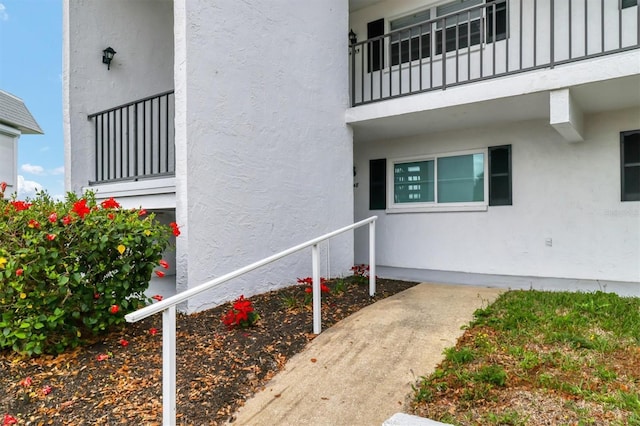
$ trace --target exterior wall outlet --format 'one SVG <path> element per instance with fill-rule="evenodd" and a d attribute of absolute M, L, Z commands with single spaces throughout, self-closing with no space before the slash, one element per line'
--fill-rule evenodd
<path fill-rule="evenodd" d="M 545 245 L 548 247 L 552 247 L 552 238 L 546 238 L 545 241 Z"/>

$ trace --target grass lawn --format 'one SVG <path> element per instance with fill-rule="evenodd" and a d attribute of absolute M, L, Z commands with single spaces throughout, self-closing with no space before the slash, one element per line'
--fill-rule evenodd
<path fill-rule="evenodd" d="M 415 384 L 410 406 L 414 414 L 448 423 L 465 425 L 640 425 L 640 298 L 622 298 L 610 293 L 584 293 L 521 291 L 510 291 L 502 295 L 491 305 L 475 312 L 475 318 L 455 347 L 445 350 L 445 359 L 430 376 L 422 378 Z"/>

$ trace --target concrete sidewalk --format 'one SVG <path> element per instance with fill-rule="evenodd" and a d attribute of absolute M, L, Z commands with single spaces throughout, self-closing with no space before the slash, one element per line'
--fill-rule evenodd
<path fill-rule="evenodd" d="M 411 391 L 411 385 L 419 376 L 429 374 L 442 359 L 443 349 L 454 345 L 463 332 L 460 327 L 470 321 L 475 310 L 493 301 L 504 289 L 478 287 L 428 284 L 423 283 L 365 308 L 323 332 L 311 342 L 305 350 L 291 359 L 266 387 L 252 398 L 236 414 L 233 425 L 322 425 L 335 426 L 380 425 L 395 413 L 402 410 L 406 397 Z"/>

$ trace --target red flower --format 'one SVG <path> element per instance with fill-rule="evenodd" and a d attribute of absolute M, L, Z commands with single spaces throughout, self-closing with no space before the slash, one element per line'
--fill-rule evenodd
<path fill-rule="evenodd" d="M 305 278 L 299 278 L 298 277 L 297 282 L 301 284 L 312 285 L 312 277 L 307 277 Z"/>
<path fill-rule="evenodd" d="M 164 277 L 165 275 L 166 274 L 162 271 L 155 271 L 155 274 L 160 278 Z"/>
<path fill-rule="evenodd" d="M 76 213 L 80 218 L 84 218 L 86 215 L 90 213 L 90 210 L 88 206 L 87 208 L 87 201 L 86 199 L 83 199 L 76 201 L 73 205 L 72 211 Z"/>
<path fill-rule="evenodd" d="M 20 385 L 24 387 L 28 387 L 32 385 L 32 378 L 28 376 L 26 378 L 22 379 L 19 383 Z"/>
<path fill-rule="evenodd" d="M 232 328 L 236 325 L 236 316 L 234 310 L 230 309 L 225 316 L 224 315 L 222 321 L 227 327 Z"/>
<path fill-rule="evenodd" d="M 107 215 L 108 219 L 113 220 L 115 217 L 116 216 L 112 213 L 110 213 Z"/>
<path fill-rule="evenodd" d="M 163 296 L 158 294 L 153 296 L 152 295 L 152 299 L 156 300 L 157 301 L 161 301 L 163 300 Z"/>
<path fill-rule="evenodd" d="M 117 305 L 112 305 L 109 310 L 109 311 L 111 314 L 115 314 L 119 312 L 119 306 Z"/>
<path fill-rule="evenodd" d="M 129 345 L 129 342 L 128 341 L 124 339 L 120 339 L 119 343 L 120 343 L 121 346 L 125 347 Z"/>
<path fill-rule="evenodd" d="M 172 222 L 169 224 L 172 229 L 172 231 L 173 235 L 177 237 L 178 236 L 180 235 L 179 225 L 175 222 Z"/>
<path fill-rule="evenodd" d="M 65 215 L 67 216 L 63 217 L 62 221 L 65 226 L 69 225 L 72 221 L 72 217 L 69 215 Z"/>
<path fill-rule="evenodd" d="M 312 288 L 310 287 L 306 287 L 305 290 L 306 293 L 310 293 L 312 292 Z"/>
<path fill-rule="evenodd" d="M 45 396 L 51 393 L 52 391 L 52 387 L 50 385 L 46 385 L 42 388 L 42 392 Z"/>
<path fill-rule="evenodd" d="M 99 299 L 100 297 L 100 293 L 96 293 L 98 292 L 94 293 L 94 299 Z"/>
<path fill-rule="evenodd" d="M 10 204 L 14 207 L 16 211 L 20 211 L 29 209 L 31 207 L 31 203 L 29 203 L 22 201 L 11 201 Z"/>
<path fill-rule="evenodd" d="M 147 214 L 147 211 L 144 209 L 142 209 L 138 211 L 138 216 L 143 216 Z"/>
<path fill-rule="evenodd" d="M 16 270 L 16 276 L 22 276 L 24 272 L 25 271 L 21 268 L 20 268 Z"/>
<path fill-rule="evenodd" d="M 56 235 L 54 234 L 47 234 L 46 238 L 50 241 L 53 241 L 56 237 Z"/>
<path fill-rule="evenodd" d="M 3 181 L 4 182 L 0 182 L 0 193 L 4 193 L 7 187 L 7 183 Z"/>
<path fill-rule="evenodd" d="M 330 291 L 329 287 L 324 284 L 321 284 L 321 292 L 328 292 Z"/>
<path fill-rule="evenodd" d="M 48 217 L 48 220 L 52 223 L 56 223 L 58 218 L 56 212 L 52 212 Z"/>
<path fill-rule="evenodd" d="M 102 208 L 106 209 L 119 208 L 120 206 L 120 204 L 112 197 L 108 199 L 101 202 L 101 204 Z"/>
<path fill-rule="evenodd" d="M 152 335 L 152 336 L 157 334 L 158 330 L 155 328 L 150 328 L 149 330 L 149 334 Z"/>
<path fill-rule="evenodd" d="M 39 222 L 33 219 L 31 219 L 30 221 L 29 219 L 28 226 L 30 228 L 34 228 L 39 229 L 40 227 L 40 226 Z"/>
<path fill-rule="evenodd" d="M 100 354 L 96 356 L 97 361 L 103 361 L 108 359 L 109 357 L 109 355 L 107 354 Z"/>
<path fill-rule="evenodd" d="M 165 269 L 168 269 L 169 268 L 169 264 L 164 260 L 160 260 L 159 263 L 159 265 Z"/>
<path fill-rule="evenodd" d="M 7 414 L 4 415 L 3 426 L 7 426 L 16 424 L 18 423 L 17 419 L 14 416 Z"/>

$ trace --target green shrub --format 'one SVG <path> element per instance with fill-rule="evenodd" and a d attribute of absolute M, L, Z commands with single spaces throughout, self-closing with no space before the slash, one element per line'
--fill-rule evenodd
<path fill-rule="evenodd" d="M 93 193 L 87 191 L 81 199 L 69 192 L 64 202 L 56 201 L 43 192 L 28 202 L 4 199 L 0 191 L 0 349 L 10 349 L 25 354 L 59 353 L 69 347 L 73 347 L 124 322 L 124 315 L 149 303 L 143 293 L 147 288 L 152 273 L 157 266 L 169 267 L 160 257 L 168 245 L 171 228 L 175 236 L 179 234 L 178 225 L 164 226 L 143 210 L 124 210 L 113 198 L 97 204 Z M 160 270 L 156 270 L 159 276 L 165 275 Z"/>

